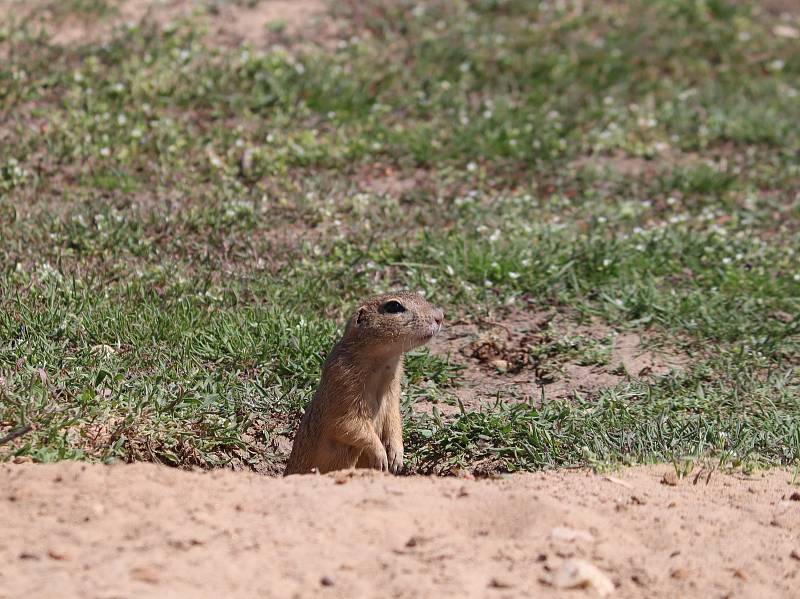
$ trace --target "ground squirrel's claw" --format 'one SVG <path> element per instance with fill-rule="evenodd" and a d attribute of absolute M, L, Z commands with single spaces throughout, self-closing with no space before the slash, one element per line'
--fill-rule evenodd
<path fill-rule="evenodd" d="M 400 474 L 404 467 L 403 456 L 404 456 L 402 447 L 398 448 L 390 446 L 387 449 L 389 469 L 392 474 Z"/>
<path fill-rule="evenodd" d="M 387 453 L 385 449 L 381 445 L 381 450 L 374 458 L 374 463 L 370 466 L 373 468 L 382 471 L 387 471 L 389 468 L 389 463 Z"/>

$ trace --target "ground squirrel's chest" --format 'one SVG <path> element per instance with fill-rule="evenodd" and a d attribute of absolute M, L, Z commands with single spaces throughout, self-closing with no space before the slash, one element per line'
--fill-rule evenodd
<path fill-rule="evenodd" d="M 402 372 L 400 364 L 395 364 L 381 365 L 369 370 L 365 379 L 362 401 L 368 413 L 373 419 L 378 418 L 385 409 L 386 405 L 399 393 L 399 383 Z"/>

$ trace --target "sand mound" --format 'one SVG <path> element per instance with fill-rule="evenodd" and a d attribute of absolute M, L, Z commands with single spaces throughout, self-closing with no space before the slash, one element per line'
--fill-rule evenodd
<path fill-rule="evenodd" d="M 800 495 L 785 470 L 756 476 L 714 474 L 707 484 L 705 478 L 661 481 L 671 467 L 634 468 L 609 478 L 585 472 L 553 472 L 482 481 L 360 474 L 272 478 L 232 471 L 187 472 L 146 464 L 111 466 L 62 463 L 51 465 L 2 465 L 0 473 L 0 597 L 435 597 L 598 596 L 609 590 L 614 597 L 797 597 L 800 580 Z M 553 586 L 575 584 L 583 587 L 566 592 Z"/>

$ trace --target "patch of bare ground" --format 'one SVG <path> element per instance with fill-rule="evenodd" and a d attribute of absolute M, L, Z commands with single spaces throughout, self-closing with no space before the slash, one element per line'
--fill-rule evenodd
<path fill-rule="evenodd" d="M 771 16 L 778 16 L 795 17 L 800 16 L 800 4 L 795 0 L 756 0 L 755 6 L 759 7 Z"/>
<path fill-rule="evenodd" d="M 416 169 L 410 172 L 396 169 L 390 165 L 371 164 L 359 168 L 352 178 L 355 185 L 363 191 L 401 200 L 411 195 L 427 194 L 434 195 L 438 189 L 429 172 L 423 169 Z"/>
<path fill-rule="evenodd" d="M 0 464 L 0 597 L 363 597 L 564 597 L 567 588 L 571 597 L 788 597 L 796 595 L 800 562 L 798 493 L 790 472 L 779 470 L 753 476 L 716 473 L 676 480 L 671 466 L 637 467 L 606 476 L 584 471 L 555 471 L 482 480 L 391 476 L 366 471 L 274 478 L 232 471 L 190 472 L 146 464 L 108 466 L 65 462 L 50 465 Z"/>
<path fill-rule="evenodd" d="M 697 164 L 700 160 L 699 154 L 691 153 L 684 153 L 668 151 L 652 158 L 646 158 L 638 156 L 631 156 L 624 152 L 618 152 L 611 154 L 599 154 L 581 157 L 573 161 L 570 166 L 575 170 L 592 169 L 603 171 L 609 171 L 616 174 L 629 177 L 642 177 L 649 179 L 666 170 L 679 166 L 687 166 Z"/>
<path fill-rule="evenodd" d="M 618 332 L 599 322 L 583 325 L 574 324 L 565 314 L 554 311 L 512 312 L 500 321 L 456 322 L 447 327 L 431 344 L 431 351 L 464 367 L 461 376 L 464 385 L 454 391 L 464 408 L 476 409 L 499 398 L 530 402 L 567 398 L 579 394 L 586 396 L 596 395 L 601 389 L 612 387 L 627 379 L 663 376 L 686 365 L 687 357 L 672 353 L 655 351 L 646 347 L 648 339 L 636 333 Z M 436 406 L 445 413 L 456 409 L 448 406 Z"/>
<path fill-rule="evenodd" d="M 211 42 L 234 47 L 246 42 L 258 47 L 296 41 L 324 41 L 336 35 L 338 28 L 337 22 L 326 17 L 327 3 L 323 0 L 259 0 L 252 2 L 197 0 L 120 0 L 108 3 L 110 10 L 98 13 L 71 11 L 53 0 L 4 0 L 0 5 L 0 22 L 25 22 L 33 31 L 46 31 L 54 44 L 64 46 L 106 42 L 119 27 L 129 24 L 147 23 L 162 27 L 182 19 L 191 19 L 208 28 Z"/>

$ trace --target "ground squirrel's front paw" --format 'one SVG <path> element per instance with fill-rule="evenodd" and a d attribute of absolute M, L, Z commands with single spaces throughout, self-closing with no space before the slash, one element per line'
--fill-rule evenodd
<path fill-rule="evenodd" d="M 369 461 L 369 468 L 370 468 L 382 471 L 387 471 L 389 467 L 389 460 L 385 449 L 381 444 Z"/>
<path fill-rule="evenodd" d="M 391 473 L 397 475 L 403 470 L 404 464 L 403 460 L 404 458 L 404 453 L 402 444 L 398 445 L 388 445 L 386 448 L 388 459 L 388 468 Z"/>

